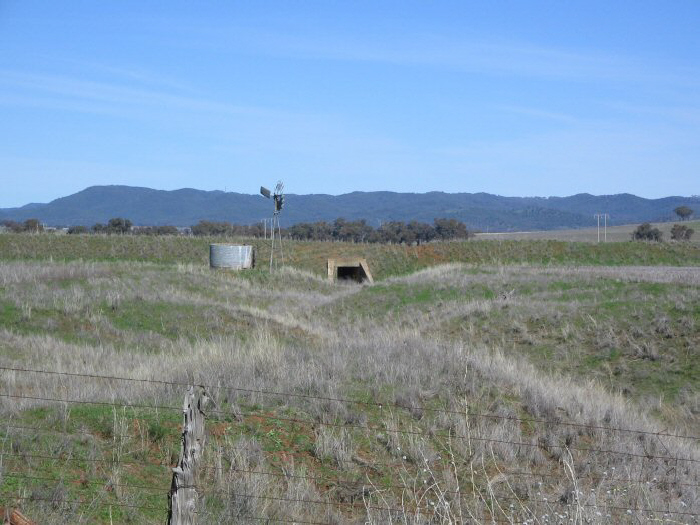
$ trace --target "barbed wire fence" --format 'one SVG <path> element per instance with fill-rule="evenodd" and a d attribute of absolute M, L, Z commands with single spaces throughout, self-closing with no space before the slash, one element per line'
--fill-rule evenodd
<path fill-rule="evenodd" d="M 564 523 L 626 521 L 635 522 L 698 523 L 699 455 L 678 450 L 695 450 L 700 441 L 698 436 L 526 417 L 382 401 L 376 399 L 360 401 L 338 397 L 135 378 L 0 366 L 0 375 L 26 378 L 21 392 L 11 387 L 16 381 L 0 380 L 0 396 L 8 414 L 0 428 L 0 505 L 9 524 L 11 510 L 29 505 L 43 505 L 47 512 L 83 516 L 111 514 L 116 509 L 126 512 L 144 511 L 155 523 L 169 520 L 168 504 L 178 487 L 191 491 L 190 519 L 204 524 L 218 512 L 243 522 L 332 524 L 362 518 L 364 522 L 381 523 L 397 519 L 411 523 Z M 223 403 L 201 408 L 215 442 L 203 455 L 207 460 L 187 482 L 164 484 L 184 462 L 167 453 L 157 461 L 143 450 L 127 450 L 134 439 L 145 436 L 137 417 L 143 414 L 183 413 L 183 405 L 92 400 L 66 396 L 31 395 L 31 385 L 46 376 L 95 382 L 122 382 L 168 388 L 168 394 L 196 387 L 207 393 L 225 391 L 230 393 L 359 405 L 372 409 L 393 424 L 300 417 L 292 413 L 277 414 L 262 407 L 240 408 L 232 395 Z M 66 418 L 49 427 L 13 421 L 13 414 L 25 409 L 36 410 L 50 406 L 112 409 L 114 427 L 103 436 L 112 457 L 101 456 L 93 443 L 96 434 L 87 428 L 70 429 Z M 482 434 L 468 422 L 485 420 L 531 428 L 567 428 L 589 437 L 597 435 L 630 436 L 642 444 L 642 452 L 595 446 L 595 439 L 517 440 Z M 309 439 L 303 443 L 279 442 L 275 450 L 251 450 L 257 461 L 236 460 L 236 451 L 226 458 L 222 451 L 220 426 L 240 426 L 240 439 L 245 428 L 294 428 Z M 336 440 L 346 432 L 353 432 L 381 442 L 392 461 L 378 461 L 359 454 L 314 454 L 309 441 L 320 436 L 326 428 Z M 518 451 L 530 450 L 548 454 L 559 468 L 515 469 L 493 451 L 501 446 Z M 465 420 L 465 426 L 423 429 L 401 421 L 397 414 L 403 412 L 413 415 L 427 413 Z M 136 473 L 147 470 L 152 478 L 163 478 L 163 486 L 133 481 Z M 402 451 L 402 443 L 432 442 L 438 450 L 418 446 Z M 544 488 L 557 484 L 567 488 L 554 499 Z M 607 458 L 616 458 L 615 464 L 630 467 L 604 469 Z M 664 495 L 665 507 L 649 495 L 651 491 Z M 671 441 L 688 445 L 673 452 L 667 445 Z M 691 502 L 680 499 L 682 493 L 691 493 Z M 37 484 L 54 490 L 30 490 Z M 334 476 L 335 467 L 350 473 Z M 36 454 L 39 443 L 49 451 Z M 533 480 L 522 487 L 517 481 L 522 479 Z M 46 469 L 62 475 L 44 475 Z M 309 473 L 309 463 L 319 468 Z M 465 505 L 466 498 L 479 505 Z M 128 425 L 127 410 L 134 424 Z M 283 482 L 273 487 L 271 479 Z M 581 490 L 584 482 L 590 493 Z"/>

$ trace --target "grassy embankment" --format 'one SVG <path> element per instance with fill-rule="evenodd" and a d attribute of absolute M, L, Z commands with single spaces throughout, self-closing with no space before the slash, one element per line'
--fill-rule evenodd
<path fill-rule="evenodd" d="M 290 259 L 313 273 L 288 268 L 272 276 L 261 270 L 235 274 L 208 271 L 205 264 L 208 239 L 0 236 L 0 366 L 209 384 L 217 408 L 208 417 L 209 440 L 202 484 L 210 490 L 203 509 L 209 522 L 259 522 L 258 518 L 335 522 L 387 522 L 389 508 L 397 508 L 416 524 L 431 515 L 437 523 L 499 520 L 549 522 L 587 519 L 592 523 L 647 521 L 651 514 L 638 508 L 699 512 L 697 464 L 653 458 L 662 456 L 700 459 L 696 440 L 569 426 L 565 423 L 697 435 L 700 428 L 700 365 L 696 354 L 700 337 L 700 272 L 696 246 L 625 244 L 597 246 L 548 242 L 448 243 L 416 248 L 313 243 L 289 243 Z M 2 371 L 3 393 L 88 402 L 58 403 L 2 397 L 0 504 L 14 504 L 42 522 L 162 523 L 170 474 L 179 446 L 181 387 Z M 319 278 L 328 252 L 366 255 L 381 281 L 370 287 L 331 285 Z M 346 399 L 350 402 L 236 391 L 232 388 Z M 670 264 L 692 268 L 631 268 L 638 265 Z M 409 274 L 434 262 L 462 261 Z M 119 407 L 128 404 L 159 405 L 160 409 Z M 637 456 L 592 451 L 620 450 Z M 691 521 L 681 515 L 668 515 L 677 522 Z M 329 505 L 286 500 L 324 501 Z"/>
<path fill-rule="evenodd" d="M 395 275 L 402 275 L 441 263 L 462 262 L 471 264 L 600 265 L 614 266 L 633 265 L 700 265 L 700 243 L 650 243 L 628 242 L 597 244 L 548 240 L 516 241 L 472 241 L 466 242 L 441 242 L 418 246 L 285 241 L 286 264 L 324 276 L 326 260 L 330 257 L 359 256 L 367 258 L 374 276 L 380 279 Z M 210 243 L 225 242 L 251 244 L 256 247 L 258 261 L 263 269 L 268 266 L 270 242 L 257 239 L 235 239 L 179 237 L 69 235 L 20 235 L 0 234 L 0 258 L 7 260 L 49 260 L 60 261 L 83 260 L 112 261 L 147 261 L 168 264 L 206 264 L 208 260 L 208 247 Z"/>

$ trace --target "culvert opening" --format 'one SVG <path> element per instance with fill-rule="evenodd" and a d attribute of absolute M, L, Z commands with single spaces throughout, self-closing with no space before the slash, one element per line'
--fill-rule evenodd
<path fill-rule="evenodd" d="M 368 266 L 366 260 L 362 259 L 328 259 L 328 276 L 331 281 L 351 281 L 359 283 L 363 283 L 367 282 L 372 283 L 373 279 Z"/>
<path fill-rule="evenodd" d="M 368 279 L 361 266 L 354 267 L 346 266 L 337 267 L 336 280 L 351 280 L 355 281 L 359 283 L 363 282 Z"/>

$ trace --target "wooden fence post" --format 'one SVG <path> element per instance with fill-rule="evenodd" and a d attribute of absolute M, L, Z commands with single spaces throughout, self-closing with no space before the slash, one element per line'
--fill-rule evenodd
<path fill-rule="evenodd" d="M 29 519 L 20 512 L 18 510 L 14 509 L 0 507 L 0 523 L 6 523 L 9 525 L 35 525 L 35 523 Z"/>
<path fill-rule="evenodd" d="M 182 448 L 178 464 L 173 469 L 173 476 L 169 496 L 168 525 L 194 525 L 196 521 L 196 510 L 198 499 L 196 484 L 197 480 L 197 467 L 203 453 L 205 442 L 205 414 L 203 410 L 209 398 L 203 388 L 190 386 L 184 398 L 183 411 L 184 417 L 182 439 Z"/>

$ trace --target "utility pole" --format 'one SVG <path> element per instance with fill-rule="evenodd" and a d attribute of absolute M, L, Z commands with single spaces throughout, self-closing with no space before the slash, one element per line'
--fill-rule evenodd
<path fill-rule="evenodd" d="M 603 218 L 604 220 L 604 242 L 607 242 L 607 219 L 609 218 L 609 214 L 605 213 L 597 213 L 593 216 L 597 219 L 597 242 L 600 243 L 600 219 Z"/>
<path fill-rule="evenodd" d="M 607 242 L 607 220 L 609 217 L 609 216 L 606 212 L 604 215 L 604 242 Z"/>

